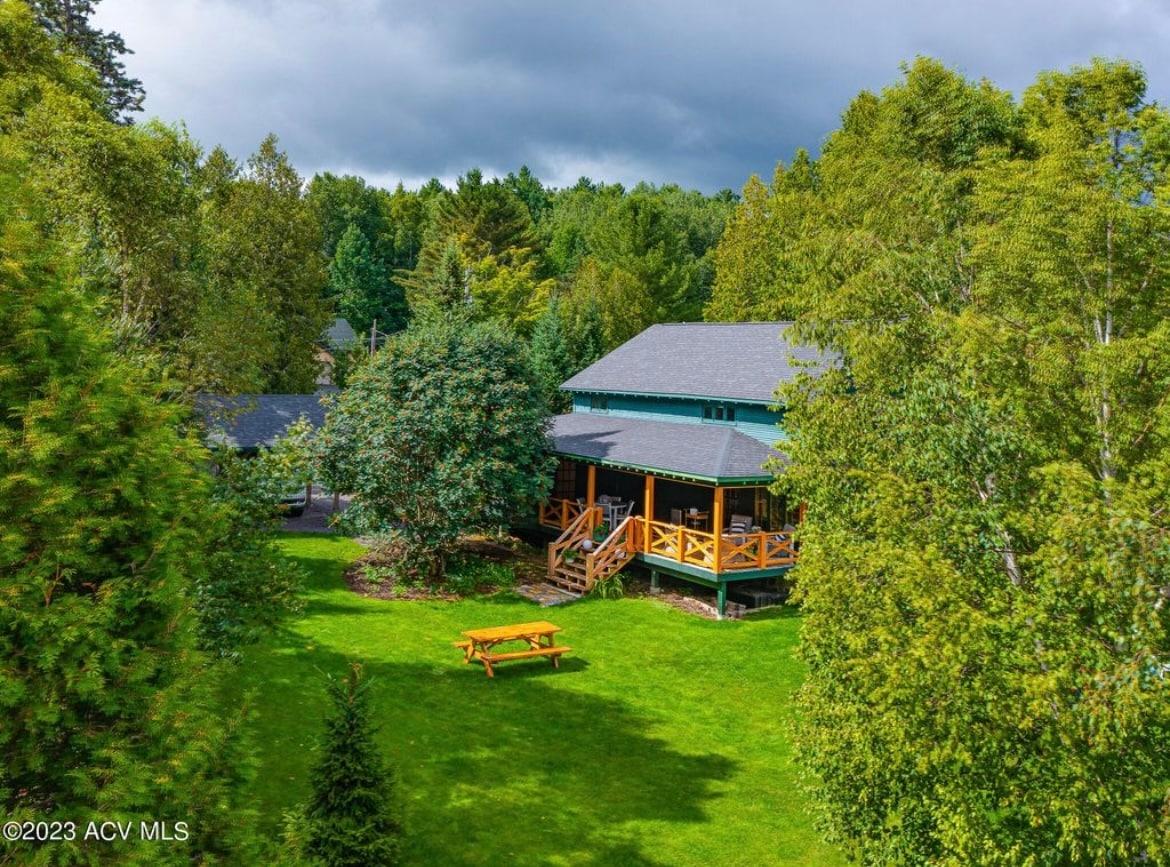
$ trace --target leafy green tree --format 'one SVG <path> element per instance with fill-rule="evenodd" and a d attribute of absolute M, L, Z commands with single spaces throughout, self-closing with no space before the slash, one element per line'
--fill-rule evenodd
<path fill-rule="evenodd" d="M 362 178 L 348 175 L 339 177 L 325 171 L 314 176 L 307 187 L 306 200 L 320 227 L 323 253 L 327 259 L 332 259 L 342 238 L 352 226 L 357 226 L 380 261 L 393 259 L 393 240 L 390 236 L 385 207 L 385 197 L 380 190 L 369 186 Z"/>
<path fill-rule="evenodd" d="M 272 318 L 259 323 L 270 331 L 255 336 L 261 345 L 261 391 L 280 393 L 308 393 L 314 390 L 317 373 L 316 342 L 331 318 L 324 294 L 327 276 L 322 259 L 320 232 L 304 198 L 301 178 L 278 147 L 275 136 L 268 136 L 249 160 L 244 175 L 233 177 L 221 156 L 217 163 L 225 168 L 214 193 L 205 200 L 204 223 L 208 278 L 222 297 L 257 299 L 257 310 L 271 312 Z M 241 330 L 251 327 L 250 321 L 240 320 Z"/>
<path fill-rule="evenodd" d="M 800 333 L 837 351 L 841 367 L 785 392 L 792 464 L 782 475 L 783 487 L 810 505 L 798 574 L 806 615 L 801 649 L 811 668 L 801 698 L 800 750 L 813 773 L 827 831 L 866 863 L 1001 864 L 1163 863 L 1170 857 L 1165 738 L 1170 726 L 1165 669 L 1170 643 L 1161 507 L 1170 475 L 1167 459 L 1165 261 L 1168 113 L 1144 102 L 1144 76 L 1123 61 L 1042 75 L 1018 108 L 989 85 L 969 83 L 931 61 L 919 60 L 893 89 L 856 100 L 817 164 L 823 212 L 811 211 L 810 276 L 798 298 Z"/>
<path fill-rule="evenodd" d="M 522 165 L 517 174 L 509 173 L 504 180 L 505 186 L 521 199 L 526 207 L 534 225 L 539 224 L 547 215 L 551 206 L 551 197 L 539 179 L 531 171 L 527 165 Z"/>
<path fill-rule="evenodd" d="M 393 238 L 394 259 L 391 265 L 392 275 L 414 271 L 425 238 L 430 234 L 434 210 L 433 205 L 442 190 L 441 184 L 436 181 L 416 192 L 405 190 L 400 181 L 393 193 L 387 196 L 385 205 Z"/>
<path fill-rule="evenodd" d="M 408 223 L 420 216 L 401 200 L 408 198 L 401 186 L 398 200 L 381 190 L 369 186 L 361 178 L 350 176 L 337 177 L 327 172 L 316 175 L 310 183 L 306 199 L 322 231 L 322 250 L 327 260 L 330 277 L 328 291 L 338 304 L 338 311 L 359 332 L 367 332 L 376 318 L 379 331 L 392 332 L 405 327 L 408 315 L 404 291 L 392 276 L 397 269 L 413 267 L 418 245 L 415 234 L 421 231 L 417 225 L 397 225 L 400 219 Z"/>
<path fill-rule="evenodd" d="M 522 200 L 498 179 L 485 182 L 479 169 L 472 169 L 459 178 L 454 192 L 444 192 L 435 198 L 435 212 L 428 239 L 421 250 L 414 271 L 403 278 L 410 288 L 426 285 L 438 270 L 444 251 L 453 240 L 458 243 L 465 258 L 471 262 L 477 262 L 489 256 L 498 256 L 510 249 L 536 250 L 537 244 L 531 218 Z"/>
<path fill-rule="evenodd" d="M 354 492 L 355 498 L 346 515 L 367 531 L 399 534 L 431 579 L 439 580 L 448 554 L 463 533 L 495 529 L 529 513 L 547 492 L 550 482 L 544 407 L 523 346 L 511 333 L 495 323 L 471 323 L 455 316 L 435 317 L 390 337 L 384 349 L 352 375 L 345 391 L 335 399 L 320 437 L 322 478 L 329 488 Z"/>
<path fill-rule="evenodd" d="M 96 111 L 100 110 L 102 98 L 97 82 L 91 71 L 72 56 L 61 53 L 40 25 L 27 4 L 18 2 L 0 4 L 0 122 L 6 132 L 14 130 L 14 121 L 24 116 L 25 110 L 43 99 L 47 92 L 69 93 Z"/>
<path fill-rule="evenodd" d="M 554 283 L 551 279 L 541 280 L 538 275 L 539 263 L 525 248 L 509 248 L 499 255 L 488 255 L 478 261 L 470 270 L 470 316 L 477 321 L 495 320 L 509 324 L 522 336 L 526 337 L 531 334 L 533 326 L 547 305 Z"/>
<path fill-rule="evenodd" d="M 813 216 L 818 212 L 815 165 L 805 151 L 799 151 L 790 168 L 779 163 L 771 188 L 753 176 L 744 188 L 742 198 L 713 254 L 715 274 L 711 297 L 703 310 L 707 321 L 782 321 L 794 318 L 797 307 L 790 300 L 809 279 L 805 240 L 814 228 Z"/>
<path fill-rule="evenodd" d="M 8 820 L 88 822 L 133 817 L 190 822 L 191 838 L 164 849 L 77 839 L 36 849 L 8 842 L 6 856 L 20 863 L 90 863 L 113 859 L 128 863 L 179 863 L 226 858 L 241 840 L 240 813 L 232 792 L 249 767 L 236 738 L 215 709 L 216 672 L 197 651 L 189 594 L 203 564 L 204 481 L 195 467 L 206 453 L 176 432 L 179 411 L 156 400 L 170 385 L 152 379 L 149 369 L 118 356 L 88 297 L 64 282 L 61 250 L 45 235 L 36 189 L 23 181 L 6 156 L 0 179 L 0 384 L 0 596 L 0 800 Z"/>
<path fill-rule="evenodd" d="M 397 780 L 393 769 L 385 764 L 374 741 L 377 728 L 372 721 L 369 700 L 372 680 L 362 678 L 361 665 L 353 664 L 343 680 L 329 679 L 327 686 L 334 712 L 327 720 L 320 758 L 311 773 L 312 795 L 306 814 L 305 852 L 328 867 L 365 867 L 369 865 L 394 865 L 399 863 L 404 831 L 397 802 Z"/>
<path fill-rule="evenodd" d="M 606 353 L 605 326 L 600 304 L 595 297 L 589 296 L 581 300 L 578 294 L 572 298 L 577 302 L 574 307 L 565 311 L 566 325 L 566 335 L 569 342 L 569 354 L 572 361 L 573 372 L 583 369 L 601 358 Z"/>

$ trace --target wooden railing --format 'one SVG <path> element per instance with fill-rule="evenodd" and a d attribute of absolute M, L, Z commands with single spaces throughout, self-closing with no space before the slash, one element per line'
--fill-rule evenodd
<path fill-rule="evenodd" d="M 664 522 L 646 521 L 645 553 L 654 555 L 719 573 L 747 569 L 761 569 L 795 564 L 797 558 L 790 533 L 758 532 L 720 536 L 718 542 L 718 560 L 716 553 L 716 535 Z"/>
<path fill-rule="evenodd" d="M 792 533 L 785 533 L 756 532 L 743 534 L 723 535 L 720 544 L 720 571 L 731 571 L 739 569 L 758 569 L 795 564 L 797 556 L 793 546 Z"/>
<path fill-rule="evenodd" d="M 564 530 L 574 523 L 582 513 L 587 511 L 587 507 L 575 500 L 565 499 L 551 499 L 540 504 L 539 521 L 541 525 Z"/>
<path fill-rule="evenodd" d="M 586 556 L 586 581 L 591 588 L 596 581 L 606 579 L 624 567 L 642 547 L 642 529 L 643 519 L 637 516 L 627 516 L 597 547 Z"/>
<path fill-rule="evenodd" d="M 548 552 L 548 574 L 553 575 L 564 560 L 565 551 L 571 549 L 576 550 L 580 548 L 582 542 L 587 539 L 591 539 L 594 527 L 600 523 L 602 509 L 595 507 L 582 509 L 556 540 L 549 545 Z"/>
<path fill-rule="evenodd" d="M 548 548 L 548 574 L 553 575 L 564 562 L 565 553 L 571 549 L 584 559 L 586 585 L 591 587 L 595 581 L 604 579 L 618 571 L 637 553 L 644 553 L 718 573 L 795 565 L 797 557 L 790 532 L 754 532 L 739 534 L 721 534 L 717 539 L 715 534 L 663 522 L 651 521 L 639 516 L 629 516 L 603 540 L 596 540 L 593 531 L 602 524 L 602 508 L 581 507 L 573 501 L 560 501 L 577 507 L 578 512 L 560 535 Z M 587 540 L 596 545 L 591 550 L 584 550 L 583 544 Z"/>

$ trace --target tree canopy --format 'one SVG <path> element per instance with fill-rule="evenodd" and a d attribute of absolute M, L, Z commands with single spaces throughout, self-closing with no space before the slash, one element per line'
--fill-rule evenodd
<path fill-rule="evenodd" d="M 868 863 L 1002 864 L 1163 862 L 1169 855 L 1166 663 L 1170 662 L 1170 587 L 1163 560 L 1169 541 L 1161 515 L 1168 479 L 1167 256 L 1170 114 L 1144 101 L 1144 76 L 1130 63 L 1104 61 L 1040 77 L 1018 105 L 986 82 L 972 83 L 932 61 L 918 60 L 883 94 L 859 96 L 815 165 L 815 184 L 792 191 L 783 177 L 767 197 L 752 189 L 734 230 L 786 234 L 769 240 L 800 269 L 774 268 L 758 301 L 794 312 L 800 334 L 840 354 L 840 368 L 785 390 L 790 462 L 779 483 L 809 505 L 798 575 L 806 615 L 801 649 L 811 669 L 802 691 L 800 740 L 830 835 Z"/>
<path fill-rule="evenodd" d="M 0 172 L 0 388 L 0 623 L 0 755 L 0 801 L 11 820 L 101 822 L 112 816 L 150 816 L 160 821 L 192 821 L 191 839 L 150 857 L 175 863 L 224 855 L 238 838 L 231 787 L 244 772 L 238 745 L 212 707 L 216 673 L 195 650 L 195 618 L 191 606 L 191 587 L 204 573 L 199 529 L 208 515 L 204 480 L 196 468 L 204 454 L 197 444 L 177 433 L 178 410 L 157 400 L 167 386 L 147 367 L 120 356 L 88 297 L 67 281 L 68 260 L 44 234 L 36 191 L 20 176 L 20 166 L 5 160 Z M 54 864 L 135 857 L 130 844 L 86 840 L 80 835 L 53 848 Z M 30 864 L 48 854 L 8 842 L 10 856 Z"/>
<path fill-rule="evenodd" d="M 532 511 L 548 489 L 550 481 L 543 403 L 523 346 L 514 335 L 496 323 L 470 323 L 459 317 L 441 316 L 420 320 L 388 340 L 385 347 L 352 375 L 346 389 L 334 400 L 320 438 L 323 481 L 333 489 L 353 492 L 355 499 L 346 515 L 369 533 L 394 534 L 406 540 L 428 578 L 440 578 L 445 557 L 463 533 L 496 529 Z"/>

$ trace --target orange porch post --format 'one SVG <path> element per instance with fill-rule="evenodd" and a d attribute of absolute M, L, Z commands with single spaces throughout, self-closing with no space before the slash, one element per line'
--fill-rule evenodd
<path fill-rule="evenodd" d="M 651 549 L 651 537 L 650 522 L 653 518 L 654 512 L 654 491 L 655 477 L 649 474 L 645 477 L 644 490 L 644 500 L 645 504 L 643 525 L 644 529 L 643 538 L 643 549 L 645 553 L 650 553 Z"/>
<path fill-rule="evenodd" d="M 723 514 L 723 488 L 716 486 L 714 490 L 714 497 L 712 511 L 712 528 L 714 536 L 713 552 L 714 564 L 714 570 L 717 574 L 722 571 L 721 550 L 722 529 L 724 525 Z"/>
<path fill-rule="evenodd" d="M 591 530 L 595 526 L 593 509 L 596 501 L 596 466 L 590 463 L 587 468 L 587 483 L 586 506 L 590 514 L 590 518 L 588 522 Z"/>

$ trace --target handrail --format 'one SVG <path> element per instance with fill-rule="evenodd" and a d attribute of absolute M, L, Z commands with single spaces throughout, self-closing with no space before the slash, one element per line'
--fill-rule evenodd
<path fill-rule="evenodd" d="M 548 548 L 548 575 L 554 575 L 558 566 L 563 563 L 564 552 L 571 547 L 579 545 L 581 541 L 591 537 L 593 529 L 600 515 L 601 509 L 597 507 L 586 507 L 577 517 Z"/>
<path fill-rule="evenodd" d="M 641 547 L 642 517 L 633 515 L 629 515 L 591 552 L 586 557 L 586 584 L 591 588 L 596 580 L 603 580 L 621 569 Z"/>
<path fill-rule="evenodd" d="M 540 503 L 538 520 L 541 525 L 559 528 L 563 530 L 572 524 L 587 507 L 575 500 L 559 498 L 553 498 Z"/>

